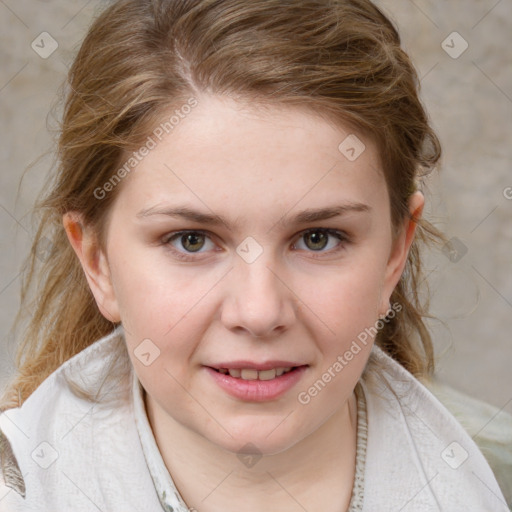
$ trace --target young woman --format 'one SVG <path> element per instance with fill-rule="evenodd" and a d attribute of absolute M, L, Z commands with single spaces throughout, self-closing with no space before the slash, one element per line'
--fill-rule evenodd
<path fill-rule="evenodd" d="M 42 215 L 24 291 L 40 276 L 37 300 L 20 354 L 18 373 L 4 397 L 0 419 L 1 464 L 0 511 L 128 510 L 208 511 L 355 511 L 508 510 L 490 466 L 473 440 L 419 380 L 433 372 L 433 350 L 419 297 L 422 243 L 442 235 L 421 218 L 424 202 L 419 179 L 437 165 L 441 150 L 420 102 L 416 74 L 390 21 L 370 1 L 196 0 L 120 0 L 109 6 L 92 25 L 72 66 L 59 146 L 60 167 L 41 206 Z"/>

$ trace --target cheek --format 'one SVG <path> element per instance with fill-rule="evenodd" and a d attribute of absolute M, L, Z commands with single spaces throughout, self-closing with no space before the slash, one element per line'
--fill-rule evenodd
<path fill-rule="evenodd" d="M 145 367 L 132 357 L 132 364 L 139 380 L 147 393 L 147 400 L 152 402 L 153 406 L 157 408 L 159 416 L 157 423 L 169 421 L 169 416 L 192 429 L 196 429 L 199 423 L 208 424 L 209 416 L 203 414 L 199 404 L 192 394 L 188 390 L 193 388 L 193 383 L 188 379 L 188 375 L 181 370 L 185 365 L 178 362 L 174 365 L 169 364 L 169 360 L 163 354 L 151 366 Z"/>
<path fill-rule="evenodd" d="M 179 325 L 185 317 L 196 314 L 196 308 L 201 302 L 218 279 L 216 275 L 204 275 L 198 280 L 198 270 L 171 264 L 160 249 L 154 248 L 144 251 L 129 250 L 130 259 L 128 260 L 118 253 L 118 257 L 113 257 L 111 262 L 112 280 L 123 323 L 127 328 L 148 336 L 163 337 L 183 326 Z"/>
<path fill-rule="evenodd" d="M 197 346 L 197 340 L 201 339 L 202 333 L 197 330 L 197 324 L 191 319 L 186 318 L 178 319 L 174 328 L 162 334 L 162 325 L 147 325 L 143 313 L 137 317 L 133 330 L 125 331 L 126 343 L 135 372 L 145 388 L 162 403 L 185 403 L 189 398 L 184 390 L 192 387 L 191 379 L 194 373 L 190 371 L 193 364 L 193 359 Z"/>
<path fill-rule="evenodd" d="M 314 316 L 317 329 L 313 334 L 319 351 L 318 365 L 310 380 L 299 391 L 297 399 L 300 404 L 306 406 L 313 416 L 325 414 L 325 410 L 336 410 L 340 402 L 346 399 L 362 374 L 373 346 L 380 294 L 379 290 L 382 277 L 382 269 L 377 262 L 371 267 L 364 265 L 351 267 L 342 272 L 338 272 L 336 278 L 330 279 L 321 290 L 317 289 L 311 296 L 311 308 L 316 314 L 311 316 L 312 322 Z"/>
<path fill-rule="evenodd" d="M 362 255 L 356 260 L 347 265 L 341 264 L 337 269 L 332 269 L 327 273 L 317 273 L 306 278 L 302 277 L 296 288 L 297 294 L 318 318 L 319 324 L 323 325 L 327 337 L 332 336 L 344 339 L 348 336 L 356 334 L 360 330 L 373 323 L 378 316 L 380 301 L 380 295 L 384 274 L 384 268 L 381 261 L 371 255 L 367 258 Z"/>

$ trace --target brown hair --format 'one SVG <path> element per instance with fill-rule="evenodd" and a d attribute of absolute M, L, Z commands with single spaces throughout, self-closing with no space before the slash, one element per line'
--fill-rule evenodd
<path fill-rule="evenodd" d="M 33 310 L 16 355 L 17 372 L 0 404 L 5 409 L 22 403 L 46 377 L 68 359 L 114 329 L 100 313 L 61 223 L 63 213 L 73 210 L 81 212 L 86 222 L 94 227 L 102 244 L 106 217 L 122 183 L 99 200 L 95 192 L 112 178 L 130 151 L 138 148 L 162 119 L 162 115 L 204 92 L 229 96 L 261 106 L 289 106 L 306 109 L 338 124 L 348 125 L 371 137 L 377 144 L 391 202 L 391 216 L 394 229 L 409 215 L 408 199 L 418 186 L 418 177 L 434 169 L 440 157 L 440 145 L 418 97 L 419 79 L 408 57 L 401 48 L 399 35 L 390 21 L 369 0 L 250 0 L 121 0 L 113 3 L 95 19 L 70 69 L 58 150 L 59 167 L 43 199 L 35 207 L 42 217 L 26 265 L 22 288 L 22 305 L 15 324 L 19 324 L 22 311 Z M 445 239 L 430 223 L 418 219 L 418 228 L 403 275 L 390 300 L 401 304 L 402 309 L 379 333 L 375 342 L 416 377 L 432 373 L 434 364 L 432 342 L 424 321 L 429 307 L 419 297 L 422 274 L 420 243 Z M 28 298 L 32 290 L 35 300 Z"/>

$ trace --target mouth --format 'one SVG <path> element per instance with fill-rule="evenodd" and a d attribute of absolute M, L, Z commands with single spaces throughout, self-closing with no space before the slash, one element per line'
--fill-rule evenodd
<path fill-rule="evenodd" d="M 294 371 L 303 366 L 308 366 L 306 365 L 300 365 L 302 366 L 282 367 L 278 367 L 265 370 L 259 370 L 251 368 L 211 368 L 215 371 L 221 374 L 230 376 L 234 378 L 249 381 L 257 380 L 264 381 L 272 380 Z"/>
<path fill-rule="evenodd" d="M 237 367 L 221 366 L 217 368 L 208 366 L 204 367 L 217 386 L 232 397 L 245 402 L 262 402 L 276 400 L 292 390 L 302 379 L 310 365 L 280 366 L 269 367 L 270 365 L 263 369 L 251 368 L 246 364 L 236 364 Z"/>

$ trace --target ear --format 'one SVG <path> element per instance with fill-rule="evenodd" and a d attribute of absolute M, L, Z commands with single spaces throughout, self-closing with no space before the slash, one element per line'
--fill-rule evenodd
<path fill-rule="evenodd" d="M 99 246 L 96 234 L 92 229 L 84 223 L 81 215 L 77 212 L 68 212 L 63 215 L 63 224 L 69 241 L 80 261 L 90 288 L 101 313 L 106 319 L 112 322 L 119 322 L 120 318 L 118 305 L 115 295 L 111 279 L 111 275 L 106 256 Z"/>
<path fill-rule="evenodd" d="M 380 308 L 381 314 L 385 315 L 389 309 L 390 298 L 393 291 L 398 283 L 406 265 L 410 248 L 414 239 L 417 224 L 414 219 L 419 219 L 422 215 L 424 204 L 424 195 L 419 191 L 417 191 L 410 196 L 409 203 L 409 210 L 411 218 L 407 217 L 404 222 L 392 246 L 391 253 L 386 267 L 386 271 L 381 296 L 381 304 Z"/>

